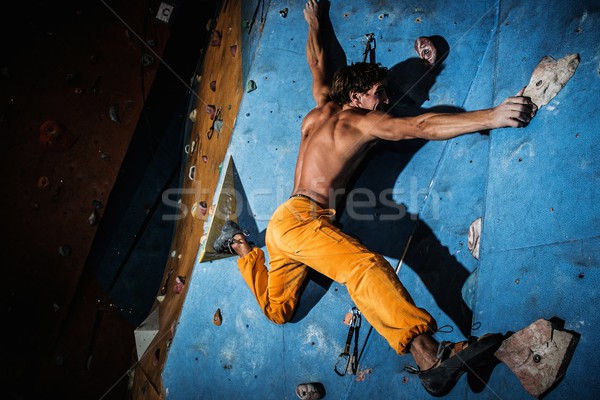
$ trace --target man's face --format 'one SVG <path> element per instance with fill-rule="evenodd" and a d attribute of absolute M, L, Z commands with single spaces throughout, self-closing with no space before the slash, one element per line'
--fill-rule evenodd
<path fill-rule="evenodd" d="M 380 110 L 383 106 L 388 104 L 389 100 L 386 92 L 386 88 L 383 81 L 372 86 L 370 90 L 364 93 L 358 95 L 358 107 L 365 109 L 372 110 Z"/>

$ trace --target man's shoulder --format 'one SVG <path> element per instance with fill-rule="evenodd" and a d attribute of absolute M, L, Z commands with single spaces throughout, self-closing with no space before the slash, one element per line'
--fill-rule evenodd
<path fill-rule="evenodd" d="M 311 119 L 316 119 L 329 118 L 339 113 L 342 109 L 338 104 L 332 101 L 330 101 L 322 105 L 314 108 L 306 115 L 306 119 L 313 120 Z"/>
<path fill-rule="evenodd" d="M 316 106 L 314 110 L 320 110 L 321 113 L 327 113 L 332 114 L 340 112 L 342 108 L 339 104 L 334 101 L 330 100 L 323 104 L 323 105 L 317 107 Z"/>

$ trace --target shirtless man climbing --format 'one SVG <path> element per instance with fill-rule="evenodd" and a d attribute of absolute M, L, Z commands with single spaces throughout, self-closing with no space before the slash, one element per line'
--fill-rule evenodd
<path fill-rule="evenodd" d="M 290 321 L 298 304 L 302 286 L 310 268 L 346 286 L 350 296 L 362 314 L 399 355 L 410 353 L 418 367 L 414 370 L 430 395 L 441 396 L 449 392 L 463 373 L 489 361 L 502 339 L 501 334 L 485 335 L 469 342 L 439 343 L 431 336 L 437 332 L 437 323 L 428 312 L 416 306 L 389 263 L 380 255 L 370 251 L 356 239 L 343 233 L 334 223 L 336 204 L 349 180 L 371 147 L 379 140 L 397 141 L 418 138 L 430 140 L 445 140 L 469 133 L 500 128 L 526 126 L 535 115 L 537 108 L 526 96 L 509 97 L 496 107 L 477 111 L 452 114 L 426 113 L 415 117 L 395 118 L 379 109 L 388 102 L 384 83 L 387 69 L 375 64 L 359 63 L 344 67 L 333 76 L 328 72 L 321 35 L 319 5 L 316 0 L 307 0 L 304 13 L 308 26 L 306 54 L 313 80 L 312 91 L 317 106 L 303 120 L 293 193 L 290 198 L 275 210 L 266 230 L 266 245 L 270 258 L 270 268 L 265 267 L 265 254 L 260 248 L 250 246 L 239 226 L 228 220 L 213 246 L 216 251 L 237 254 L 239 270 L 267 318 L 279 325 Z"/>

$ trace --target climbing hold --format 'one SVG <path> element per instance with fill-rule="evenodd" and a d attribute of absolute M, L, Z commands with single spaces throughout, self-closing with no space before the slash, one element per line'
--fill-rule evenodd
<path fill-rule="evenodd" d="M 70 132 L 61 124 L 53 120 L 48 120 L 41 124 L 39 132 L 39 142 L 42 147 L 48 150 L 58 151 L 62 151 L 66 150 L 72 146 L 74 139 Z"/>
<path fill-rule="evenodd" d="M 415 40 L 414 46 L 415 50 L 421 59 L 425 61 L 430 67 L 436 63 L 437 59 L 437 50 L 430 38 L 426 37 L 420 37 Z"/>
<path fill-rule="evenodd" d="M 189 116 L 188 116 L 191 121 L 195 123 L 196 121 L 197 110 L 196 109 L 192 110 L 189 114 Z"/>
<path fill-rule="evenodd" d="M 219 119 L 218 119 L 214 121 L 213 128 L 215 131 L 220 132 L 222 128 L 223 124 L 223 120 Z"/>
<path fill-rule="evenodd" d="M 109 109 L 109 117 L 113 122 L 118 123 L 120 122 L 119 107 L 118 103 L 114 105 L 112 105 Z"/>
<path fill-rule="evenodd" d="M 321 399 L 325 396 L 326 392 L 324 386 L 319 382 L 312 382 L 308 383 L 304 383 L 297 385 L 296 390 L 296 395 L 302 400 L 317 400 Z"/>
<path fill-rule="evenodd" d="M 344 320 L 344 324 L 349 326 L 353 320 L 354 314 L 352 311 L 349 311 L 345 316 Z"/>
<path fill-rule="evenodd" d="M 206 215 L 207 209 L 207 203 L 205 201 L 201 201 L 197 204 L 199 204 L 199 208 L 202 215 Z"/>
<path fill-rule="evenodd" d="M 256 81 L 250 80 L 247 82 L 246 89 L 247 93 L 249 93 L 257 89 L 257 86 L 255 82 Z"/>
<path fill-rule="evenodd" d="M 197 202 L 193 204 L 191 211 L 191 213 L 194 218 L 202 220 L 206 216 L 207 212 L 207 203 L 204 201 L 200 201 L 202 202 Z"/>
<path fill-rule="evenodd" d="M 532 102 L 536 104 L 539 108 L 547 104 L 555 97 L 571 78 L 575 72 L 579 64 L 580 60 L 579 54 L 570 54 L 558 60 L 556 60 L 550 56 L 544 56 L 534 70 L 527 86 L 524 91 L 523 95 L 531 98 Z"/>
<path fill-rule="evenodd" d="M 222 323 L 222 317 L 221 310 L 219 309 L 217 309 L 213 316 L 213 322 L 216 326 L 220 326 Z"/>
<path fill-rule="evenodd" d="M 281 16 L 281 17 L 286 18 L 288 14 L 288 8 L 285 8 L 279 11 L 279 12 Z"/>
<path fill-rule="evenodd" d="M 234 45 L 230 46 L 230 51 L 232 55 L 232 57 L 235 57 L 237 53 L 237 45 Z"/>
<path fill-rule="evenodd" d="M 97 222 L 97 215 L 95 210 L 92 210 L 92 211 L 89 217 L 88 216 L 88 221 L 90 225 L 95 225 Z"/>
<path fill-rule="evenodd" d="M 531 325 L 513 334 L 504 341 L 495 353 L 496 357 L 510 368 L 527 391 L 535 398 L 540 398 L 559 382 L 564 376 L 575 350 L 579 337 L 572 333 L 564 330 L 557 323 L 543 319 L 539 319 Z"/>
<path fill-rule="evenodd" d="M 465 281 L 461 289 L 461 295 L 465 303 L 470 310 L 474 310 L 476 297 L 478 278 L 478 270 L 476 267 L 470 274 Z"/>
<path fill-rule="evenodd" d="M 216 107 L 213 105 L 207 105 L 205 108 L 205 110 L 209 115 L 210 120 L 214 120 L 216 115 Z"/>
<path fill-rule="evenodd" d="M 59 254 L 64 257 L 66 257 L 70 255 L 72 251 L 70 246 L 65 244 L 63 245 L 61 245 L 58 249 Z"/>
<path fill-rule="evenodd" d="M 216 90 L 216 81 L 214 80 L 210 82 L 209 86 L 211 90 L 211 91 L 215 92 Z"/>
<path fill-rule="evenodd" d="M 210 46 L 216 47 L 220 47 L 221 43 L 221 36 L 222 38 L 221 32 L 217 30 L 213 30 L 211 33 L 210 42 Z"/>
<path fill-rule="evenodd" d="M 195 170 L 195 165 L 194 165 L 190 167 L 188 175 L 188 178 L 193 181 L 194 180 Z"/>
<path fill-rule="evenodd" d="M 153 63 L 154 65 L 155 60 L 153 56 L 147 53 L 143 53 L 141 57 L 141 63 L 143 67 L 147 67 L 152 65 Z"/>
<path fill-rule="evenodd" d="M 50 182 L 49 178 L 45 176 L 41 176 L 38 180 L 37 186 L 41 189 L 46 189 L 49 187 L 50 183 Z"/>
<path fill-rule="evenodd" d="M 365 380 L 367 375 L 371 373 L 372 372 L 372 368 L 368 368 L 360 370 L 359 370 L 356 375 L 356 377 L 355 381 L 357 382 L 361 382 Z"/>
<path fill-rule="evenodd" d="M 207 163 L 208 159 L 209 158 L 205 155 L 203 155 L 202 158 L 203 162 L 206 163 Z"/>
<path fill-rule="evenodd" d="M 173 292 L 177 294 L 181 294 L 183 291 L 185 284 L 185 277 L 181 276 L 177 276 L 175 285 L 173 287 Z"/>
<path fill-rule="evenodd" d="M 470 252 L 475 259 L 479 259 L 480 241 L 481 232 L 482 228 L 482 218 L 480 217 L 471 223 L 468 233 L 468 248 Z"/>

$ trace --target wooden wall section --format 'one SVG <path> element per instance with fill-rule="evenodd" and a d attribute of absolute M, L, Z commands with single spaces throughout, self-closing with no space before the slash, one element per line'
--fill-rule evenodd
<path fill-rule="evenodd" d="M 225 0 L 213 22 L 211 40 L 206 50 L 201 73 L 196 76 L 197 95 L 195 108 L 189 116 L 194 123 L 192 133 L 186 146 L 187 160 L 183 169 L 182 191 L 179 211 L 181 218 L 177 223 L 171 254 L 166 265 L 162 283 L 153 309 L 159 307 L 159 330 L 134 369 L 132 395 L 133 399 L 152 399 L 165 398 L 166 394 L 162 385 L 161 375 L 176 328 L 187 290 L 186 283 L 199 257 L 200 244 L 208 229 L 207 221 L 211 210 L 202 210 L 202 205 L 208 209 L 217 199 L 213 199 L 221 171 L 225 172 L 224 159 L 227 150 L 243 92 L 241 49 L 241 0 Z"/>

